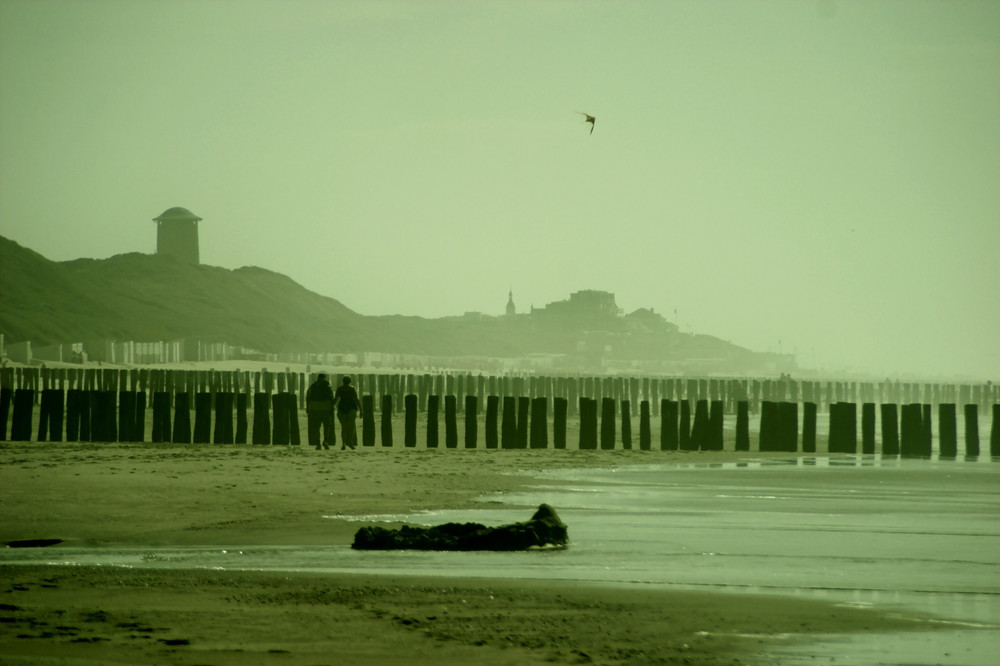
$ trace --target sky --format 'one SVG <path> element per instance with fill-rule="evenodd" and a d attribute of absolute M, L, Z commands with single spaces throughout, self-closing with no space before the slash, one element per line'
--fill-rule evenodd
<path fill-rule="evenodd" d="M 155 216 L 176 205 L 200 215 L 201 262 L 231 269 L 250 264 L 274 270 L 363 314 L 444 317 L 472 311 L 502 315 L 510 289 L 520 312 L 590 289 L 613 292 L 625 313 L 650 307 L 688 332 L 710 334 L 757 351 L 795 353 L 802 368 L 898 377 L 1000 378 L 1000 7 L 996 0 L 479 1 L 163 0 L 0 0 L 0 234 L 57 261 L 155 250 Z M 583 113 L 596 116 L 593 134 Z"/>

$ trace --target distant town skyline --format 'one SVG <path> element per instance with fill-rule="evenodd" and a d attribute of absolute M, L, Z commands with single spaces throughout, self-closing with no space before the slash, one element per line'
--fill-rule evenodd
<path fill-rule="evenodd" d="M 625 312 L 650 307 L 686 331 L 704 332 L 753 350 L 794 353 L 802 366 L 885 375 L 1000 377 L 1000 87 L 1000 2 L 867 0 L 666 2 L 312 2 L 304 0 L 117 2 L 110 0 L 5 0 L 0 3 L 0 234 L 57 261 L 156 249 L 155 216 L 173 206 L 185 207 L 200 216 L 200 262 L 230 268 L 254 264 L 280 273 L 361 313 L 448 317 L 471 311 L 502 315 L 509 289 L 525 311 L 587 288 L 614 293 Z"/>

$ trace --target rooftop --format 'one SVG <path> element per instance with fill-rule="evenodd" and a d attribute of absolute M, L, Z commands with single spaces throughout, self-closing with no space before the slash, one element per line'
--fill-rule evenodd
<path fill-rule="evenodd" d="M 188 209 L 181 207 L 172 207 L 163 212 L 160 216 L 152 219 L 157 222 L 172 221 L 200 221 L 203 219 L 194 214 Z"/>

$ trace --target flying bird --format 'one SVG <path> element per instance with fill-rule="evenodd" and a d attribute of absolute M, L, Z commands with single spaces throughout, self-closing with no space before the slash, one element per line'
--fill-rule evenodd
<path fill-rule="evenodd" d="M 586 113 L 582 112 L 576 112 L 585 116 L 585 122 L 590 124 L 591 126 L 590 130 L 590 134 L 592 134 L 594 130 L 596 119 L 596 117 Z"/>

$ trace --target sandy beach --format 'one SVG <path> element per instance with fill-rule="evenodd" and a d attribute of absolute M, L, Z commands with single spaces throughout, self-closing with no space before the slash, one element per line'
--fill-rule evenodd
<path fill-rule="evenodd" d="M 766 663 L 769 645 L 821 633 L 927 629 L 918 619 L 808 600 L 695 592 L 622 589 L 555 582 L 301 573 L 12 565 L 0 559 L 0 663 L 276 664 L 525 664 L 529 663 L 692 664 Z M 316 451 L 310 447 L 4 443 L 0 450 L 0 540 L 61 539 L 49 552 L 68 546 L 348 545 L 360 524 L 330 517 L 473 507 L 483 493 L 515 493 L 531 483 L 531 470 L 739 459 L 748 455 L 731 452 L 434 450 L 402 448 Z"/>

